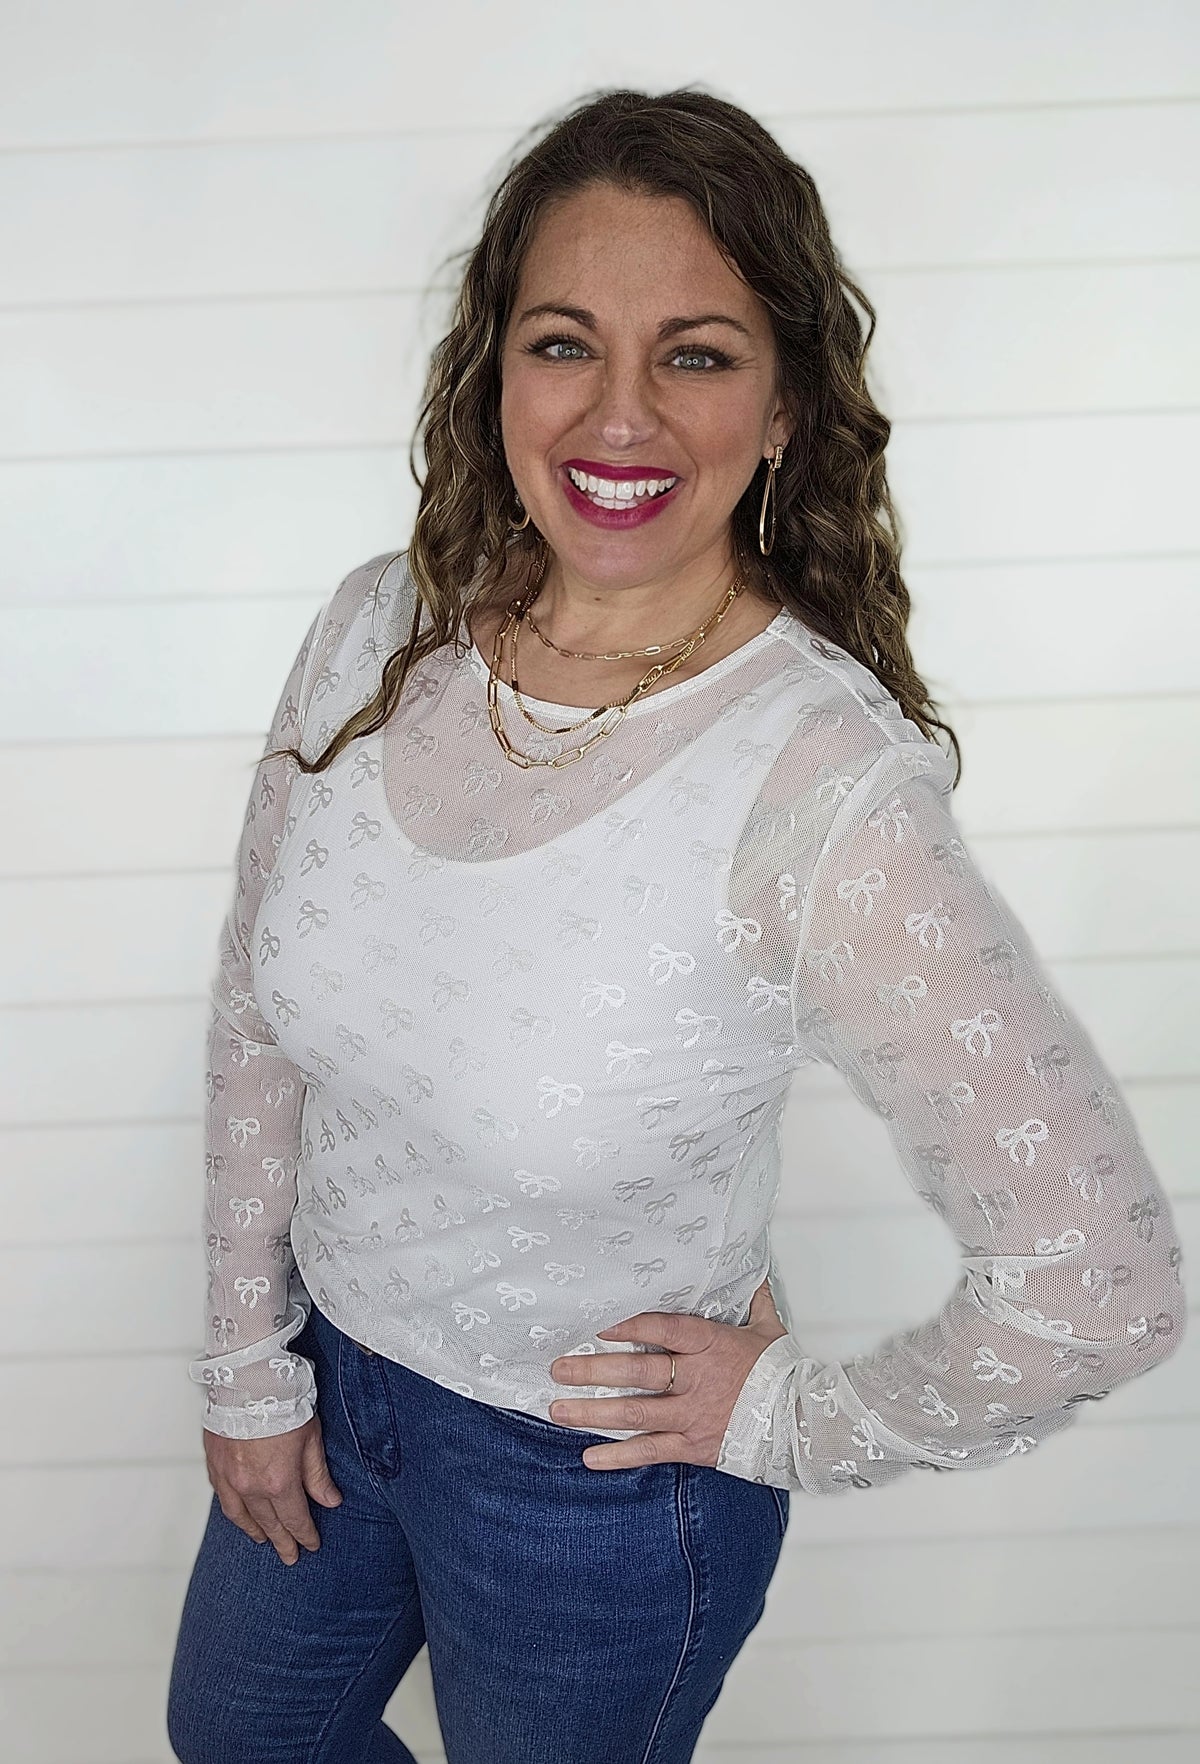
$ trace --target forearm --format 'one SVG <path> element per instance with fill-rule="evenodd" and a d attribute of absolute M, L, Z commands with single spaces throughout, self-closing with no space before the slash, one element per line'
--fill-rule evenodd
<path fill-rule="evenodd" d="M 205 1120 L 206 1184 L 204 1223 L 207 1269 L 204 1358 L 189 1363 L 189 1377 L 207 1387 L 206 1429 L 233 1437 L 265 1437 L 303 1424 L 313 1412 L 314 1384 L 310 1362 L 286 1348 L 306 1320 L 310 1299 L 296 1275 L 289 1230 L 295 1204 L 304 1086 L 297 1069 L 269 1042 L 248 1038 L 213 1004 L 208 1029 Z"/>

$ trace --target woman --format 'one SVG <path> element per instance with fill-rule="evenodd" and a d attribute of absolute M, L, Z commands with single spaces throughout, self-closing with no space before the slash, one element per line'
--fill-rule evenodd
<path fill-rule="evenodd" d="M 749 116 L 715 97 L 606 94 L 560 121 L 507 175 L 467 264 L 452 328 L 434 354 L 421 423 L 427 471 L 411 545 L 350 572 L 311 627 L 284 688 L 250 802 L 214 997 L 208 1084 L 209 1353 L 189 1370 L 209 1391 L 204 1435 L 214 1499 L 181 1620 L 169 1704 L 171 1740 L 183 1760 L 410 1760 L 381 1710 L 425 1640 L 449 1764 L 673 1764 L 689 1758 L 730 1663 L 761 1615 L 794 1493 L 867 1491 L 912 1470 L 980 1469 L 1024 1453 L 1179 1344 L 1185 1309 L 1173 1219 L 1116 1082 L 961 839 L 948 802 L 957 777 L 913 659 L 882 455 L 890 428 L 864 390 L 865 338 L 811 180 Z M 846 1364 L 817 1364 L 795 1338 L 769 1250 L 782 1111 L 794 1071 L 820 1059 L 887 1122 L 901 1167 L 959 1239 L 964 1275 L 938 1316 Z"/>

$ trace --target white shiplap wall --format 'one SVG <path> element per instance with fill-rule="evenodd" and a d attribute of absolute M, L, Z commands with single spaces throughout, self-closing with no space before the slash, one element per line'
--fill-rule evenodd
<path fill-rule="evenodd" d="M 1197 312 L 1200 25 L 1194 6 L 1161 0 L 861 0 L 856 7 L 607 1 L 603 7 L 258 0 L 193 7 L 169 0 L 5 0 L 0 9 L 0 580 L 2 866 L 0 1376 L 0 1696 L 11 1764 L 159 1764 L 170 1757 L 161 1720 L 174 1627 L 209 1497 L 187 1359 L 200 1351 L 202 1002 L 250 773 L 283 672 L 312 613 L 350 566 L 406 538 L 414 503 L 405 457 L 419 379 L 446 300 L 425 290 L 448 250 L 466 242 L 512 145 L 544 113 L 599 85 L 704 82 L 757 113 L 816 176 L 846 261 L 880 312 L 872 383 L 889 416 L 918 662 L 965 742 L 961 822 L 1123 1083 L 1191 1246 L 1199 1227 L 1196 873 L 1200 873 L 1200 628 L 1193 478 L 1200 414 Z M 978 1478 L 911 1478 L 870 1500 L 794 1503 L 789 1539 L 761 1624 L 732 1670 L 697 1755 L 718 1764 L 965 1764 L 1185 1764 L 1200 1733 L 1199 1338 L 1029 1459 Z M 956 1276 L 952 1245 L 906 1187 L 877 1120 L 819 1081 L 794 1094 L 778 1239 L 797 1329 L 816 1353 L 846 1354 L 938 1309 Z M 394 1698 L 390 1717 L 425 1759 L 440 1757 L 424 1653 Z M 887 1314 L 860 1315 L 876 1276 Z"/>

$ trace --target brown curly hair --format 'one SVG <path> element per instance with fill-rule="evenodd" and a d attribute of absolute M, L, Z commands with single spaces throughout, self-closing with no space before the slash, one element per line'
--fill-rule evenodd
<path fill-rule="evenodd" d="M 382 727 L 396 708 L 410 667 L 457 635 L 466 608 L 495 598 L 516 566 L 523 578 L 546 545 L 534 526 L 513 533 L 514 494 L 500 438 L 501 354 L 525 256 L 546 203 L 602 181 L 634 193 L 684 198 L 703 219 L 716 243 L 770 313 L 777 353 L 780 393 L 796 426 L 776 478 L 775 541 L 768 560 L 757 544 L 762 485 L 757 471 L 733 511 L 731 539 L 738 566 L 768 598 L 791 608 L 812 629 L 854 656 L 871 671 L 928 739 L 943 729 L 954 749 L 957 786 L 963 765 L 957 735 L 938 717 L 905 638 L 911 599 L 899 571 L 900 534 L 886 479 L 884 452 L 892 427 L 865 389 L 865 357 L 875 329 L 875 310 L 841 265 L 813 179 L 747 111 L 698 89 L 681 88 L 656 96 L 625 89 L 602 91 L 576 105 L 512 162 L 488 204 L 480 238 L 467 252 L 449 331 L 433 351 L 408 462 L 421 496 L 406 560 L 418 595 L 409 639 L 384 662 L 379 690 L 331 738 L 311 762 L 295 748 L 284 749 L 307 774 L 324 770 L 349 743 Z M 416 465 L 417 443 L 423 443 L 425 476 Z"/>

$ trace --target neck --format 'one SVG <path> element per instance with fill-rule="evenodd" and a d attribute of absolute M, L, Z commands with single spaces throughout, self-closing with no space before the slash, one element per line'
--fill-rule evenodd
<path fill-rule="evenodd" d="M 727 604 L 729 592 L 739 575 L 732 558 L 719 558 L 694 565 L 672 577 L 611 586 L 594 584 L 564 569 L 559 559 L 552 557 L 530 603 L 540 630 L 556 644 L 566 649 L 607 651 L 670 644 L 689 636 Z M 747 592 L 744 578 L 734 603 Z"/>
<path fill-rule="evenodd" d="M 680 645 L 671 640 L 688 637 L 721 608 L 734 573 L 712 576 L 703 596 L 693 591 L 686 608 L 657 588 L 654 601 L 641 600 L 649 609 L 636 624 L 628 616 L 618 620 L 610 610 L 629 590 L 608 590 L 597 614 L 595 585 L 584 585 L 591 620 L 572 624 L 545 611 L 544 590 L 554 582 L 549 568 L 534 606 L 538 628 L 558 648 L 547 646 L 523 623 L 519 644 L 519 676 L 522 690 L 535 698 L 572 706 L 593 706 L 626 693 L 650 667 L 678 656 Z M 652 693 L 696 674 L 764 629 L 780 610 L 780 603 L 747 585 L 740 590 L 719 622 L 711 624 L 702 643 L 674 670 L 649 689 Z M 483 657 L 492 660 L 494 640 L 513 600 L 528 592 L 524 564 L 507 576 L 487 605 L 470 608 L 469 629 Z M 652 644 L 664 644 L 664 655 L 607 661 L 578 659 L 561 655 L 557 649 L 588 650 L 601 653 L 644 648 Z M 512 646 L 511 633 L 503 640 L 500 671 L 502 680 L 509 680 Z M 569 608 L 570 581 L 562 583 L 558 611 Z"/>

